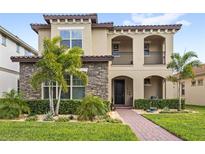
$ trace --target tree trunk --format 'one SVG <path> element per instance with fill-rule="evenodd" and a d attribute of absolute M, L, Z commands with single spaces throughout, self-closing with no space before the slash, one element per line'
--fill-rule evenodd
<path fill-rule="evenodd" d="M 181 82 L 179 80 L 179 105 L 178 109 L 180 112 L 181 108 Z"/>
<path fill-rule="evenodd" d="M 58 97 L 58 99 L 55 111 L 55 115 L 58 116 L 59 112 L 60 103 L 61 99 L 61 96 L 62 86 L 60 86 Z"/>
<path fill-rule="evenodd" d="M 53 97 L 53 83 L 49 82 L 49 103 L 50 111 L 52 114 L 53 116 L 54 114 L 54 110 Z"/>

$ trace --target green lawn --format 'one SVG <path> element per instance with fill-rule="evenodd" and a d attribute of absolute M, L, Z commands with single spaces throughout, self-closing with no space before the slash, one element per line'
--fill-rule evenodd
<path fill-rule="evenodd" d="M 0 124 L 0 140 L 7 140 L 11 141 L 15 140 L 19 141 L 26 140 L 32 141 L 36 140 L 41 141 L 83 141 L 87 140 L 94 141 L 130 141 L 137 140 L 136 136 L 135 135 L 127 125 L 125 125 L 118 123 L 94 123 L 72 122 L 19 122 L 15 122 L 9 121 L 5 122 L 1 121 Z"/>
<path fill-rule="evenodd" d="M 205 107 L 193 106 L 187 106 L 186 109 L 198 111 L 198 113 L 177 113 L 167 114 L 147 115 L 143 115 L 147 118 L 158 124 L 173 133 L 185 140 L 196 141 L 194 140 L 201 141 L 205 141 Z"/>

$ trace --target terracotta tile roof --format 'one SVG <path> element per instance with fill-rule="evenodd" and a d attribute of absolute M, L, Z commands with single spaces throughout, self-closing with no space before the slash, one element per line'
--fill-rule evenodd
<path fill-rule="evenodd" d="M 198 67 L 193 68 L 193 70 L 196 76 L 199 75 L 205 74 L 205 64 L 203 64 L 199 67 Z"/>
<path fill-rule="evenodd" d="M 92 24 L 92 28 L 113 28 L 113 22 L 106 22 L 102 23 L 94 23 Z"/>
<path fill-rule="evenodd" d="M 49 24 L 41 24 L 34 23 L 30 24 L 31 28 L 37 33 L 38 33 L 38 30 L 41 29 L 50 29 L 51 27 L 51 25 Z"/>
<path fill-rule="evenodd" d="M 91 13 L 93 14 L 44 14 L 43 16 L 46 22 L 49 23 L 50 23 L 50 19 L 92 19 L 90 20 L 94 23 L 97 23 L 97 14 L 95 13 Z"/>
<path fill-rule="evenodd" d="M 112 55 L 102 55 L 100 56 L 82 56 L 82 61 L 85 62 L 105 62 L 110 61 L 114 58 L 113 57 Z M 32 63 L 36 62 L 42 58 L 42 56 L 13 56 L 9 58 L 13 61 L 11 62 L 26 62 L 30 63 L 28 62 Z"/>
<path fill-rule="evenodd" d="M 116 26 L 112 27 L 116 30 L 119 30 L 124 29 L 122 30 L 133 29 L 142 29 L 140 30 L 145 29 L 173 29 L 180 30 L 180 29 L 182 25 L 183 24 L 173 24 L 169 25 L 136 25 L 122 26 Z"/>

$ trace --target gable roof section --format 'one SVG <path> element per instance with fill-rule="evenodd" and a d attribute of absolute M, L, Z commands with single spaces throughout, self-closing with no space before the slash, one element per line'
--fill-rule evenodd
<path fill-rule="evenodd" d="M 31 52 L 36 55 L 38 54 L 38 51 L 28 44 L 15 35 L 10 32 L 1 26 L 0 27 L 0 33 L 1 33 L 7 37 L 9 38 L 16 43 L 20 45 L 30 52 Z"/>
<path fill-rule="evenodd" d="M 97 23 L 97 14 L 95 13 L 91 13 L 93 14 L 44 14 L 43 16 L 45 20 L 49 25 L 50 23 L 50 19 L 91 19 L 92 23 Z"/>
<path fill-rule="evenodd" d="M 51 27 L 51 25 L 49 24 L 39 24 L 35 23 L 37 24 L 30 24 L 31 28 L 37 33 L 38 33 L 39 29 L 50 29 Z"/>
<path fill-rule="evenodd" d="M 124 26 L 114 26 L 113 29 L 116 30 L 123 30 L 121 29 L 125 30 L 132 29 L 130 30 L 134 29 L 138 29 L 142 30 L 145 29 L 147 30 L 150 29 L 148 30 L 153 29 L 157 29 L 155 30 L 160 29 L 165 29 L 163 30 L 167 29 L 171 29 L 180 30 L 180 29 L 182 25 L 183 24 L 173 24 L 169 25 L 138 25 Z"/>
<path fill-rule="evenodd" d="M 111 30 L 152 30 L 165 30 L 165 29 L 178 31 L 179 30 L 180 30 L 182 25 L 180 24 L 161 25 L 130 25 L 124 26 L 122 25 L 116 26 L 115 27 L 113 22 L 110 22 L 98 23 L 98 18 L 96 13 L 92 13 L 94 14 L 44 14 L 43 16 L 47 24 L 31 24 L 31 27 L 37 34 L 39 29 L 50 29 L 51 25 L 50 20 L 56 19 L 55 20 L 60 19 L 58 20 L 65 19 L 91 19 L 91 24 L 92 28 L 105 28 Z"/>

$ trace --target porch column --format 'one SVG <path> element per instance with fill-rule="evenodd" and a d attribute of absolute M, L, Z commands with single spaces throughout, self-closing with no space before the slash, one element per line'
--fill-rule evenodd
<path fill-rule="evenodd" d="M 166 79 L 163 79 L 162 82 L 162 98 L 165 99 L 166 99 Z"/>
<path fill-rule="evenodd" d="M 173 98 L 173 83 L 169 81 L 166 81 L 166 98 L 169 99 Z"/>
<path fill-rule="evenodd" d="M 138 75 L 133 79 L 133 103 L 135 99 L 143 99 L 144 97 L 144 78 L 142 76 Z"/>

